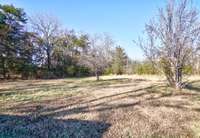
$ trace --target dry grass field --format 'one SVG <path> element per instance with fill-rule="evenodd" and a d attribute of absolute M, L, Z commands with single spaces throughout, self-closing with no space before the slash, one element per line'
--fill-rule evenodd
<path fill-rule="evenodd" d="M 5 138 L 64 138 L 140 138 L 145 137 L 159 138 L 166 137 L 196 138 L 200 137 L 200 77 L 193 77 L 189 79 L 190 83 L 186 89 L 176 93 L 174 89 L 167 87 L 163 77 L 149 76 L 103 76 L 100 81 L 96 82 L 94 78 L 68 79 L 50 80 L 33 80 L 10 82 L 0 82 L 0 137 Z"/>

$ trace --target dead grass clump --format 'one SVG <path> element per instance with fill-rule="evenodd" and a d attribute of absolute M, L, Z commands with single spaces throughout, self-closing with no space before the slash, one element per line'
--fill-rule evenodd
<path fill-rule="evenodd" d="M 146 107 L 148 108 L 135 109 L 135 111 L 134 112 L 130 111 L 125 113 L 122 111 L 115 112 L 112 117 L 109 117 L 109 121 L 111 121 L 112 127 L 111 125 L 110 131 L 105 134 L 107 135 L 105 136 L 114 138 L 116 137 L 120 137 L 124 138 L 128 137 L 133 138 L 137 138 L 141 137 L 142 138 L 149 137 L 156 138 L 154 137 L 162 138 L 181 137 L 185 138 L 187 137 L 191 137 L 191 138 L 195 136 L 195 134 L 191 128 L 188 125 L 190 122 L 195 120 L 196 116 L 192 113 L 187 113 L 183 112 L 180 110 L 174 111 L 176 110 L 170 110 L 164 107 L 160 108 L 156 110 L 154 108 Z"/>

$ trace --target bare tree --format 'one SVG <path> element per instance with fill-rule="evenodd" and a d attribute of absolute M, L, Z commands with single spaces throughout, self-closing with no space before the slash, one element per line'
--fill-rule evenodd
<path fill-rule="evenodd" d="M 158 20 L 152 19 L 149 24 L 147 24 L 145 29 L 146 35 L 146 39 L 139 38 L 138 44 L 143 50 L 146 56 L 164 73 L 170 86 L 180 89 L 183 87 L 183 68 L 188 64 L 191 59 L 192 55 L 194 55 L 197 50 L 199 44 L 200 36 L 200 23 L 198 19 L 198 13 L 196 9 L 192 6 L 192 2 L 189 0 L 182 0 L 178 1 L 174 0 L 168 0 L 168 3 L 165 9 L 160 9 L 159 12 Z"/>
<path fill-rule="evenodd" d="M 43 54 L 43 56 L 47 58 L 48 59 L 44 61 L 47 62 L 47 67 L 50 72 L 51 66 L 51 57 L 53 48 L 57 40 L 56 40 L 59 33 L 60 24 L 57 18 L 54 17 L 47 14 L 39 14 L 34 16 L 31 19 L 31 23 L 33 31 L 39 36 L 40 41 L 39 41 L 41 46 L 42 46 L 45 52 L 45 56 Z"/>
<path fill-rule="evenodd" d="M 101 71 L 111 63 L 112 59 L 112 48 L 114 44 L 114 42 L 109 35 L 105 34 L 103 35 L 95 35 L 94 37 L 90 37 L 90 41 L 89 48 L 87 51 L 81 54 L 80 63 L 81 64 L 86 66 L 92 69 L 93 72 L 95 72 L 97 82 L 99 80 L 99 76 Z"/>

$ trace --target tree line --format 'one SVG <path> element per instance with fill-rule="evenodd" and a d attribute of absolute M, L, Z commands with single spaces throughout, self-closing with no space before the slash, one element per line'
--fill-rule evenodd
<path fill-rule="evenodd" d="M 178 88 L 184 87 L 183 78 L 185 74 L 200 74 L 199 46 L 200 42 L 200 29 L 199 12 L 193 5 L 191 0 L 169 0 L 165 8 L 159 9 L 158 15 L 146 24 L 144 34 L 135 43 L 141 47 L 144 52 L 146 59 L 142 61 L 135 61 L 130 59 L 122 47 L 117 45 L 110 35 L 105 33 L 93 35 L 85 33 L 79 33 L 73 30 L 69 30 L 64 28 L 57 18 L 46 14 L 40 14 L 28 18 L 23 9 L 14 7 L 13 5 L 0 5 L 0 77 L 4 79 L 15 78 L 29 79 L 32 78 L 59 78 L 81 76 L 96 75 L 98 81 L 100 74 L 115 74 L 119 75 L 124 74 L 163 74 L 165 75 L 169 85 Z"/>
<path fill-rule="evenodd" d="M 27 79 L 34 78 L 62 78 L 66 77 L 96 75 L 98 80 L 100 74 L 121 74 L 125 73 L 125 67 L 129 59 L 122 47 L 116 45 L 111 36 L 105 33 L 92 35 L 84 33 L 78 33 L 73 30 L 69 30 L 62 27 L 62 25 L 57 18 L 46 14 L 39 14 L 28 18 L 23 9 L 14 7 L 13 5 L 0 5 L 0 77 L 4 79 L 17 78 Z"/>

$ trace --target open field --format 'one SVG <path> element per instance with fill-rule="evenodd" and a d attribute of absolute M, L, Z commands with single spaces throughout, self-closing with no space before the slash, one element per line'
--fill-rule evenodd
<path fill-rule="evenodd" d="M 101 81 L 97 82 L 94 78 L 68 79 L 50 80 L 34 80 L 11 82 L 2 82 L 0 85 L 0 137 L 15 137 L 25 138 L 29 137 L 34 138 L 66 138 L 70 137 L 97 138 L 119 138 L 146 137 L 196 137 L 200 137 L 200 77 L 196 77 L 190 78 L 190 85 L 185 89 L 180 92 L 176 92 L 171 88 L 167 87 L 162 77 L 150 76 L 104 76 Z"/>

